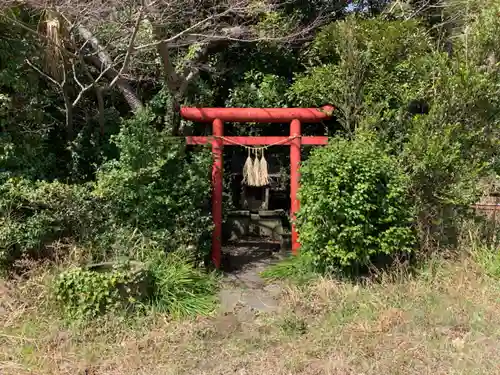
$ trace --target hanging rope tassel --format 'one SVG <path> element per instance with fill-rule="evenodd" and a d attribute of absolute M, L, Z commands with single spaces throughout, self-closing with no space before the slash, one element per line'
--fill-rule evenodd
<path fill-rule="evenodd" d="M 268 164 L 267 161 L 264 156 L 264 149 L 265 148 L 261 149 L 261 155 L 259 171 L 260 173 L 259 180 L 260 186 L 265 186 L 269 184 L 268 168 Z"/>
<path fill-rule="evenodd" d="M 254 149 L 254 154 L 253 169 L 254 181 L 253 179 L 254 184 L 252 186 L 260 187 L 260 162 L 258 156 L 258 149 Z"/>
<path fill-rule="evenodd" d="M 247 185 L 249 186 L 253 186 L 255 185 L 255 181 L 254 176 L 255 176 L 253 168 L 253 161 L 251 157 L 251 150 L 252 149 L 248 148 L 248 156 L 244 165 L 243 170 L 243 179 L 242 183 Z"/>

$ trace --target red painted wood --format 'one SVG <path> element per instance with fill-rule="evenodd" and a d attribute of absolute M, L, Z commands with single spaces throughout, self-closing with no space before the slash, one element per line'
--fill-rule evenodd
<path fill-rule="evenodd" d="M 181 116 L 186 119 L 197 122 L 211 122 L 217 118 L 223 121 L 240 122 L 277 123 L 291 122 L 293 119 L 297 119 L 304 123 L 312 123 L 331 118 L 332 113 L 334 110 L 334 106 L 325 106 L 320 109 L 314 108 L 207 108 L 185 107 L 180 109 Z"/>
<path fill-rule="evenodd" d="M 259 146 L 272 145 L 278 143 L 283 146 L 292 144 L 292 141 L 289 136 L 282 137 L 278 136 L 236 136 L 225 136 L 223 140 L 223 144 L 229 146 L 245 145 L 248 146 Z M 328 142 L 328 137 L 324 136 L 305 136 L 301 138 L 301 145 L 326 145 Z M 185 138 L 188 145 L 201 145 L 209 143 L 212 141 L 213 137 L 209 136 L 190 136 Z"/>
<path fill-rule="evenodd" d="M 300 173 L 299 171 L 301 158 L 301 137 L 297 137 L 292 140 L 290 148 L 290 189 L 291 207 L 292 229 L 291 242 L 292 240 L 292 253 L 297 256 L 300 245 L 298 241 L 298 235 L 294 222 L 296 217 L 296 213 L 299 211 L 300 205 L 297 195 L 299 187 Z M 290 137 L 300 136 L 301 132 L 301 122 L 297 119 L 291 120 L 290 131 Z"/>
<path fill-rule="evenodd" d="M 211 252 L 212 261 L 216 268 L 220 268 L 221 263 L 222 243 L 222 209 L 223 187 L 223 143 L 221 138 L 217 137 L 212 137 L 212 144 L 213 161 L 212 176 L 213 191 L 212 202 L 212 213 L 214 225 L 214 228 L 212 236 L 212 254 Z M 213 134 L 216 136 L 223 136 L 224 130 L 224 123 L 219 119 L 213 119 Z"/>

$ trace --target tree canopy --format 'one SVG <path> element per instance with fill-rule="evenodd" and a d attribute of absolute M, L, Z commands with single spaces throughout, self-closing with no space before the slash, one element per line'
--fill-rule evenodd
<path fill-rule="evenodd" d="M 0 4 L 0 256 L 7 270 L 21 256 L 45 256 L 54 243 L 63 239 L 93 248 L 93 260 L 125 255 L 138 258 L 130 249 L 130 242 L 147 239 L 166 249 L 193 247 L 198 258 L 205 256 L 210 236 L 210 208 L 209 152 L 188 149 L 182 140 L 185 134 L 205 134 L 207 129 L 179 118 L 181 105 L 261 107 L 319 106 L 329 102 L 337 108 L 332 122 L 304 128 L 306 134 L 326 134 L 352 142 L 355 151 L 361 136 L 375 139 L 377 153 L 404 176 L 409 211 L 396 215 L 407 219 L 411 212 L 411 231 L 417 235 L 416 248 L 451 242 L 452 229 L 480 194 L 481 181 L 497 178 L 498 160 L 500 77 L 497 59 L 500 53 L 500 4 L 497 0 L 473 1 L 384 1 L 152 0 L 136 1 L 8 0 Z M 288 134 L 287 125 L 227 124 L 227 134 Z M 322 198 L 313 177 L 304 180 L 304 202 L 327 202 L 320 213 L 335 201 Z M 307 171 L 342 155 L 333 147 L 314 154 Z M 278 152 L 278 159 L 288 168 L 287 156 Z M 350 161 L 342 159 L 343 166 L 350 171 Z M 335 174 L 337 170 L 325 168 L 325 174 Z M 379 178 L 386 178 L 374 163 Z M 366 181 L 379 181 L 368 173 Z M 352 163 L 361 160 L 353 153 Z"/>

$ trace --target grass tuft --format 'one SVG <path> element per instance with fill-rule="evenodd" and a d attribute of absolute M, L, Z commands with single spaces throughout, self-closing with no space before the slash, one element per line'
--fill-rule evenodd
<path fill-rule="evenodd" d="M 158 252 L 149 263 L 148 268 L 152 278 L 154 291 L 151 299 L 152 307 L 154 311 L 166 314 L 174 318 L 179 318 L 196 315 L 210 315 L 215 311 L 217 304 L 216 292 L 218 291 L 219 281 L 215 272 L 209 273 L 194 267 L 192 258 L 184 252 L 176 252 L 165 255 L 161 252 Z"/>
<path fill-rule="evenodd" d="M 305 253 L 288 258 L 283 261 L 269 267 L 260 274 L 263 278 L 269 281 L 288 280 L 296 284 L 304 284 L 319 277 L 319 274 L 315 271 L 312 257 Z"/>
<path fill-rule="evenodd" d="M 488 275 L 496 279 L 500 279 L 500 250 L 492 246 L 484 245 L 476 248 L 472 254 L 475 261 L 485 272 Z"/>

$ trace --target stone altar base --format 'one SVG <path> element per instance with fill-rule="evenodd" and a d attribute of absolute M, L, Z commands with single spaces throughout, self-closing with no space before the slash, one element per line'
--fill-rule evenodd
<path fill-rule="evenodd" d="M 282 250 L 286 250 L 290 245 L 290 235 L 284 232 L 283 221 L 285 214 L 285 210 L 260 210 L 254 213 L 249 210 L 239 210 L 230 212 L 224 227 L 224 233 L 226 238 L 231 242 L 236 241 L 249 236 L 254 236 L 263 238 L 275 242 L 280 243 Z"/>

